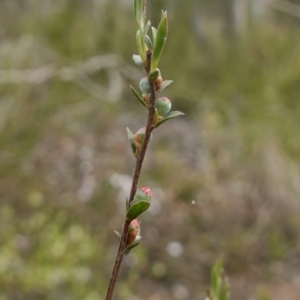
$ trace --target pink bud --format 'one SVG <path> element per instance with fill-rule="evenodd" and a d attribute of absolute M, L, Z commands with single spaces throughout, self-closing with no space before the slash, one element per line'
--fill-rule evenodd
<path fill-rule="evenodd" d="M 134 134 L 133 141 L 134 145 L 136 149 L 136 152 L 134 153 L 136 157 L 139 155 L 141 150 L 145 135 L 146 128 L 144 127 L 140 129 L 139 129 L 135 135 Z"/>
<path fill-rule="evenodd" d="M 158 91 L 161 87 L 163 80 L 161 76 L 160 76 L 156 79 L 155 84 L 156 91 Z"/>
<path fill-rule="evenodd" d="M 129 226 L 129 230 L 128 233 L 126 246 L 127 246 L 133 243 L 136 239 L 137 238 L 139 238 L 140 230 L 140 225 L 137 219 L 133 219 L 135 220 L 132 220 Z"/>
<path fill-rule="evenodd" d="M 170 100 L 166 97 L 161 97 L 156 100 L 156 106 L 159 116 L 164 116 L 170 111 L 172 104 Z"/>
<path fill-rule="evenodd" d="M 153 195 L 151 189 L 148 187 L 142 187 L 138 189 L 141 190 L 148 198 L 152 199 Z"/>

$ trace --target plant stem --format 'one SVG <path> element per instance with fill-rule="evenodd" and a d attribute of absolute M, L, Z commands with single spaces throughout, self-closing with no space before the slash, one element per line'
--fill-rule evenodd
<path fill-rule="evenodd" d="M 148 113 L 148 117 L 144 139 L 140 154 L 137 158 L 131 188 L 129 199 L 129 204 L 132 202 L 136 192 L 138 184 L 143 163 L 152 132 L 154 128 L 153 125 L 155 110 L 156 91 L 154 82 L 150 82 L 151 93 L 150 94 L 150 100 Z M 120 242 L 115 262 L 105 300 L 111 300 L 113 295 L 115 285 L 123 258 L 128 234 L 128 229 L 131 222 L 125 219 L 122 230 Z M 150 72 L 152 53 L 151 49 L 147 53 L 147 66 L 144 68 L 148 76 Z"/>

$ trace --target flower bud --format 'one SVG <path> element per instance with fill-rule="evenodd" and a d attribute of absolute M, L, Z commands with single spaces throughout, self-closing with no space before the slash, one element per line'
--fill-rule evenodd
<path fill-rule="evenodd" d="M 166 97 L 162 97 L 156 100 L 156 108 L 158 112 L 159 116 L 164 116 L 170 111 L 172 104 L 170 100 Z"/>
<path fill-rule="evenodd" d="M 133 199 L 127 211 L 126 216 L 127 220 L 133 220 L 135 219 L 149 208 L 151 203 L 152 196 L 153 196 L 150 188 L 148 187 L 144 187 L 137 189 L 137 190 Z"/>
<path fill-rule="evenodd" d="M 143 66 L 143 62 L 140 55 L 136 55 L 134 54 L 132 58 L 135 64 L 140 67 L 141 66 Z"/>
<path fill-rule="evenodd" d="M 138 193 L 139 191 L 142 196 L 143 194 L 143 198 L 149 200 L 147 201 L 151 201 L 151 200 L 153 196 L 151 189 L 148 187 L 142 187 L 138 189 L 137 192 Z"/>
<path fill-rule="evenodd" d="M 144 126 L 143 128 L 139 129 L 136 134 L 135 134 L 133 138 L 133 142 L 135 147 L 135 151 L 134 155 L 137 157 L 140 153 L 143 143 L 145 135 L 146 129 Z"/>
<path fill-rule="evenodd" d="M 139 83 L 139 87 L 142 93 L 145 94 L 149 94 L 151 91 L 150 85 L 147 77 L 145 77 L 141 79 Z"/>
<path fill-rule="evenodd" d="M 155 84 L 156 91 L 160 90 L 163 80 L 161 76 L 160 76 L 156 79 Z"/>
<path fill-rule="evenodd" d="M 148 187 L 142 187 L 137 189 L 136 193 L 132 202 L 132 204 L 141 201 L 145 201 L 150 202 L 153 196 L 151 189 Z"/>
<path fill-rule="evenodd" d="M 126 246 L 130 245 L 131 244 L 136 241 L 139 241 L 141 237 L 140 234 L 140 225 L 137 219 L 133 219 L 135 220 L 132 220 L 129 226 L 129 229 L 127 239 Z"/>

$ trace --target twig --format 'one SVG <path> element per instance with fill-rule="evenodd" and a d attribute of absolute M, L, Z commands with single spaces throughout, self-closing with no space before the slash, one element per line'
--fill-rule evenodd
<path fill-rule="evenodd" d="M 148 117 L 145 135 L 140 154 L 137 158 L 135 168 L 129 199 L 129 204 L 132 202 L 136 193 L 142 167 L 145 156 L 150 139 L 153 128 L 153 123 L 155 111 L 156 90 L 154 82 L 150 82 L 151 93 L 150 94 L 150 103 L 148 113 Z M 107 291 L 106 300 L 111 300 L 112 298 L 115 285 L 123 258 L 127 239 L 130 222 L 131 221 L 125 220 L 122 231 L 121 236 L 119 247 L 117 254 L 108 289 Z M 150 71 L 152 52 L 149 50 L 147 53 L 147 65 L 145 68 L 147 75 L 149 75 Z"/>

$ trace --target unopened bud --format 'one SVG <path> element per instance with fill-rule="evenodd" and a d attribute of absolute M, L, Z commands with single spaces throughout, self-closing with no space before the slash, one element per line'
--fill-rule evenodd
<path fill-rule="evenodd" d="M 150 85 L 147 77 L 145 77 L 141 79 L 139 83 L 139 87 L 142 93 L 145 94 L 149 94 L 151 91 Z"/>
<path fill-rule="evenodd" d="M 150 202 L 153 196 L 151 189 L 148 187 L 142 187 L 137 189 L 136 193 L 132 202 L 132 204 L 141 201 L 145 201 Z"/>
<path fill-rule="evenodd" d="M 127 220 L 132 220 L 136 219 L 139 215 L 146 211 L 150 206 L 152 197 L 153 197 L 151 190 L 149 187 L 144 187 L 137 189 L 137 190 L 133 199 L 128 209 L 126 214 Z"/>
<path fill-rule="evenodd" d="M 131 244 L 136 241 L 140 240 L 140 225 L 137 219 L 133 219 L 135 220 L 132 220 L 129 226 L 129 229 L 127 239 L 126 246 L 130 245 Z"/>
<path fill-rule="evenodd" d="M 160 90 L 163 80 L 161 76 L 159 76 L 155 81 L 155 85 L 156 91 Z"/>
<path fill-rule="evenodd" d="M 172 104 L 170 100 L 166 97 L 162 97 L 156 100 L 156 108 L 158 112 L 159 116 L 165 116 L 171 109 Z"/>
<path fill-rule="evenodd" d="M 153 196 L 151 189 L 148 187 L 142 187 L 138 189 L 137 192 L 138 194 L 138 192 L 142 195 L 143 195 L 144 200 L 145 198 L 149 201 L 151 201 L 151 200 Z"/>
<path fill-rule="evenodd" d="M 132 58 L 135 64 L 140 67 L 141 66 L 143 66 L 143 62 L 140 56 L 141 55 L 136 55 L 134 54 Z"/>
<path fill-rule="evenodd" d="M 146 129 L 144 126 L 143 128 L 139 129 L 136 134 L 135 134 L 133 138 L 133 142 L 135 147 L 135 151 L 134 155 L 137 157 L 140 154 L 144 139 L 145 135 Z"/>

